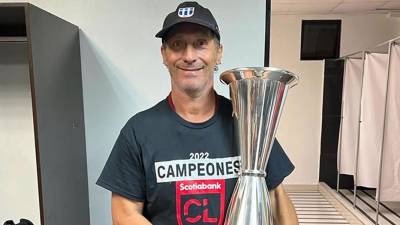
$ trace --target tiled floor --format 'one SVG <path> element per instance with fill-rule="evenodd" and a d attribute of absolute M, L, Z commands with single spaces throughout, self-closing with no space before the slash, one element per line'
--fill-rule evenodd
<path fill-rule="evenodd" d="M 300 225 L 360 225 L 364 224 L 349 210 L 341 203 L 336 198 L 330 189 L 326 185 L 322 184 L 321 185 L 311 186 L 285 186 L 286 191 L 293 202 L 298 216 Z"/>

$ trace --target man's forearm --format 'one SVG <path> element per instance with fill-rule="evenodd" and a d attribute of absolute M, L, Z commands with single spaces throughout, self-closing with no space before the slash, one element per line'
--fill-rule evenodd
<path fill-rule="evenodd" d="M 298 220 L 296 212 L 291 200 L 290 199 L 286 193 L 284 189 L 282 184 L 280 184 L 273 190 L 269 192 L 270 196 L 272 209 L 273 213 L 274 225 L 298 225 Z"/>
<path fill-rule="evenodd" d="M 112 196 L 112 217 L 113 225 L 151 225 L 151 223 L 142 215 L 143 209 L 143 203 L 141 202 L 134 201 L 113 193 Z"/>
<path fill-rule="evenodd" d="M 113 216 L 113 225 L 151 225 L 151 223 L 142 215 L 138 213 L 136 214 L 135 214 L 121 218 L 114 218 Z"/>

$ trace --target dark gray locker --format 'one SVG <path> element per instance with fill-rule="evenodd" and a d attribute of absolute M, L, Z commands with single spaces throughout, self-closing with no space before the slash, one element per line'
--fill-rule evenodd
<path fill-rule="evenodd" d="M 85 141 L 85 132 L 83 108 L 82 83 L 80 58 L 79 31 L 78 27 L 55 16 L 31 4 L 25 3 L 0 3 L 0 43 L 26 43 L 27 56 L 29 68 L 29 80 L 31 91 L 34 134 L 34 143 L 36 154 L 37 175 L 41 225 L 89 225 L 89 207 L 87 169 Z"/>

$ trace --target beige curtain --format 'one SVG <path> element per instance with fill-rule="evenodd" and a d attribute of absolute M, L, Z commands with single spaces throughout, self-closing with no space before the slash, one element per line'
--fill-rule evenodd
<path fill-rule="evenodd" d="M 381 201 L 400 201 L 400 45 L 393 45 L 391 51 L 390 59 L 389 80 L 388 92 L 386 110 L 386 122 L 384 134 L 383 151 L 381 178 Z"/>
<path fill-rule="evenodd" d="M 387 75 L 388 54 L 371 53 L 366 54 L 364 69 L 364 75 L 362 93 L 361 109 L 360 138 L 359 153 L 358 158 L 357 185 L 366 187 L 375 188 L 377 187 L 379 170 L 378 169 L 382 140 L 384 118 Z"/>
<path fill-rule="evenodd" d="M 343 87 L 342 106 L 343 118 L 341 124 L 341 132 L 339 136 L 339 142 L 340 158 L 338 158 L 340 165 L 340 173 L 343 174 L 354 175 L 355 167 L 355 156 L 357 145 L 360 105 L 362 77 L 363 61 L 362 59 L 347 59 L 345 63 L 344 83 Z"/>

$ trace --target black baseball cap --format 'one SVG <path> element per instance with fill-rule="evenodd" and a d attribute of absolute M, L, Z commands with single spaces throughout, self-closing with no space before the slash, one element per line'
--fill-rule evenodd
<path fill-rule="evenodd" d="M 181 23 L 192 23 L 200 25 L 205 27 L 211 30 L 216 36 L 220 40 L 219 28 L 215 19 L 209 9 L 203 7 L 196 2 L 192 1 L 190 2 L 184 2 L 178 5 L 175 11 L 168 14 L 164 21 L 162 30 L 159 31 L 155 36 L 155 37 L 164 39 L 169 30 L 174 26 Z"/>

